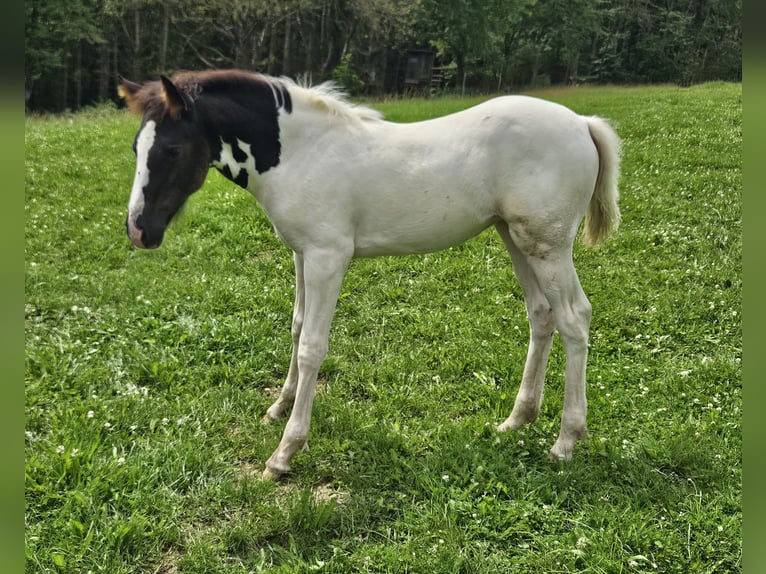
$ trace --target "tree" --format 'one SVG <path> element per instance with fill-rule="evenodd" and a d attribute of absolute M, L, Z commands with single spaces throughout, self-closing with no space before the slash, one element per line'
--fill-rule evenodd
<path fill-rule="evenodd" d="M 25 97 L 27 105 L 33 95 L 36 83 L 42 78 L 52 78 L 59 87 L 56 97 L 62 107 L 66 107 L 72 98 L 68 96 L 69 86 L 69 64 L 71 59 L 75 59 L 74 69 L 75 85 L 74 106 L 78 108 L 81 103 L 82 79 L 82 50 L 84 46 L 100 45 L 105 42 L 97 22 L 101 7 L 97 1 L 79 0 L 26 0 L 25 5 Z"/>
<path fill-rule="evenodd" d="M 403 50 L 411 43 L 412 33 L 412 2 L 408 0 L 354 0 L 349 4 L 356 26 L 355 33 L 348 43 L 348 50 L 361 59 L 359 66 L 362 70 L 362 77 L 368 89 L 373 88 L 383 92 L 386 72 L 390 54 Z"/>
<path fill-rule="evenodd" d="M 742 0 L 667 0 L 661 6 L 634 0 L 620 0 L 613 2 L 603 11 L 603 24 L 594 59 L 594 72 L 601 81 L 626 82 L 663 82 L 672 81 L 684 84 L 714 79 L 741 79 L 742 43 L 741 22 Z"/>
<path fill-rule="evenodd" d="M 598 0 L 538 0 L 534 6 L 526 13 L 520 24 L 521 32 L 518 42 L 519 50 L 517 55 L 529 74 L 528 81 L 530 85 L 538 85 L 541 70 L 546 70 L 546 78 L 556 83 L 577 83 L 580 71 L 579 64 L 584 53 L 589 53 L 600 27 L 600 17 L 598 9 Z"/>
<path fill-rule="evenodd" d="M 433 49 L 441 63 L 457 71 L 449 86 L 459 89 L 499 90 L 536 84 L 587 81 L 624 83 L 657 82 L 691 83 L 713 79 L 740 80 L 742 72 L 742 0 L 27 0 L 25 4 L 25 86 L 27 110 L 61 110 L 115 97 L 115 78 L 118 73 L 140 80 L 181 69 L 240 67 L 274 74 L 307 75 L 317 82 L 334 76 L 350 78 L 364 94 L 391 92 L 401 89 L 408 49 Z"/>
<path fill-rule="evenodd" d="M 507 59 L 510 55 L 507 49 L 509 34 L 516 29 L 522 17 L 535 2 L 535 0 L 422 0 L 418 3 L 417 14 L 417 33 L 435 48 L 439 57 L 445 62 L 453 61 L 456 67 L 456 75 L 462 92 L 464 92 L 469 73 L 469 67 L 475 72 L 498 75 L 502 73 Z"/>

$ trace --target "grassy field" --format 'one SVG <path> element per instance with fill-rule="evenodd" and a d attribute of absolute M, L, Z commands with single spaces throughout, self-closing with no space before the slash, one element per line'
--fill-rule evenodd
<path fill-rule="evenodd" d="M 294 473 L 278 484 L 260 480 L 263 463 L 277 444 L 284 425 L 261 426 L 260 420 L 286 375 L 290 349 L 292 259 L 251 197 L 214 172 L 167 233 L 162 249 L 143 253 L 130 247 L 123 224 L 135 164 L 131 144 L 139 119 L 110 109 L 26 121 L 25 279 L 26 283 L 26 572 L 182 573 L 311 572 L 472 573 L 643 572 L 716 574 L 741 571 L 742 480 L 741 183 L 742 85 L 709 84 L 695 87 L 581 88 L 536 93 L 584 113 L 610 117 L 624 141 L 621 230 L 605 245 L 591 250 L 576 246 L 576 266 L 594 308 L 588 375 L 590 440 L 579 444 L 570 463 L 549 462 L 546 455 L 557 434 L 563 398 L 563 351 L 557 338 L 550 360 L 543 410 L 535 426 L 498 436 L 492 427 L 508 415 L 521 377 L 528 333 L 521 292 L 499 237 L 489 231 L 459 247 L 431 255 L 354 261 L 343 289 L 315 404 L 310 451 L 293 459 Z M 392 120 L 409 121 L 455 111 L 479 100 L 437 99 L 375 103 Z"/>

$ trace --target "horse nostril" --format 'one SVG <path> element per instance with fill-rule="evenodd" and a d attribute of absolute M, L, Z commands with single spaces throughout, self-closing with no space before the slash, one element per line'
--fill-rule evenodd
<path fill-rule="evenodd" d="M 127 234 L 133 244 L 138 247 L 144 248 L 143 239 L 145 232 L 142 223 L 142 219 L 140 215 L 134 218 L 130 213 L 126 220 L 126 224 Z"/>

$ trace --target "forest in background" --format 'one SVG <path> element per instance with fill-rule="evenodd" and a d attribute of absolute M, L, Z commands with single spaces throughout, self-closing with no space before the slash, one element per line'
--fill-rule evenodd
<path fill-rule="evenodd" d="M 275 75 L 306 76 L 314 83 L 332 78 L 352 95 L 380 96 L 384 94 L 458 92 L 503 92 L 550 85 L 671 83 L 686 85 L 712 80 L 742 81 L 742 0 L 25 0 L 25 99 L 27 112 L 62 112 L 114 99 L 118 74 L 139 82 L 179 70 L 239 67 Z"/>

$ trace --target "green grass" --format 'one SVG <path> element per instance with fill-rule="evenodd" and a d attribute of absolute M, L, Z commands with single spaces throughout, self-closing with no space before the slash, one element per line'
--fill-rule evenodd
<path fill-rule="evenodd" d="M 287 372 L 293 287 L 291 258 L 250 196 L 213 172 L 168 232 L 162 249 L 148 252 L 131 249 L 123 226 L 134 166 L 131 144 L 139 119 L 105 108 L 70 116 L 26 120 L 25 278 L 26 282 L 26 572 L 187 573 L 303 572 L 492 573 L 618 572 L 717 573 L 741 571 L 741 346 L 741 85 L 709 84 L 685 89 L 670 87 L 572 89 L 537 93 L 584 113 L 610 117 L 624 140 L 621 230 L 606 245 L 591 250 L 576 246 L 576 265 L 594 308 L 588 377 L 590 441 L 579 443 L 571 463 L 550 463 L 545 456 L 557 434 L 562 403 L 563 353 L 557 338 L 550 360 L 543 410 L 536 425 L 500 436 L 492 428 L 509 414 L 521 375 L 528 334 L 521 292 L 498 236 L 490 231 L 456 248 L 430 255 L 355 261 L 347 277 L 331 335 L 331 352 L 321 371 L 309 451 L 293 459 L 294 472 L 282 483 L 261 482 L 259 475 L 284 426 L 259 424 Z M 478 100 L 438 99 L 373 103 L 393 120 L 408 121 L 455 111 Z"/>

